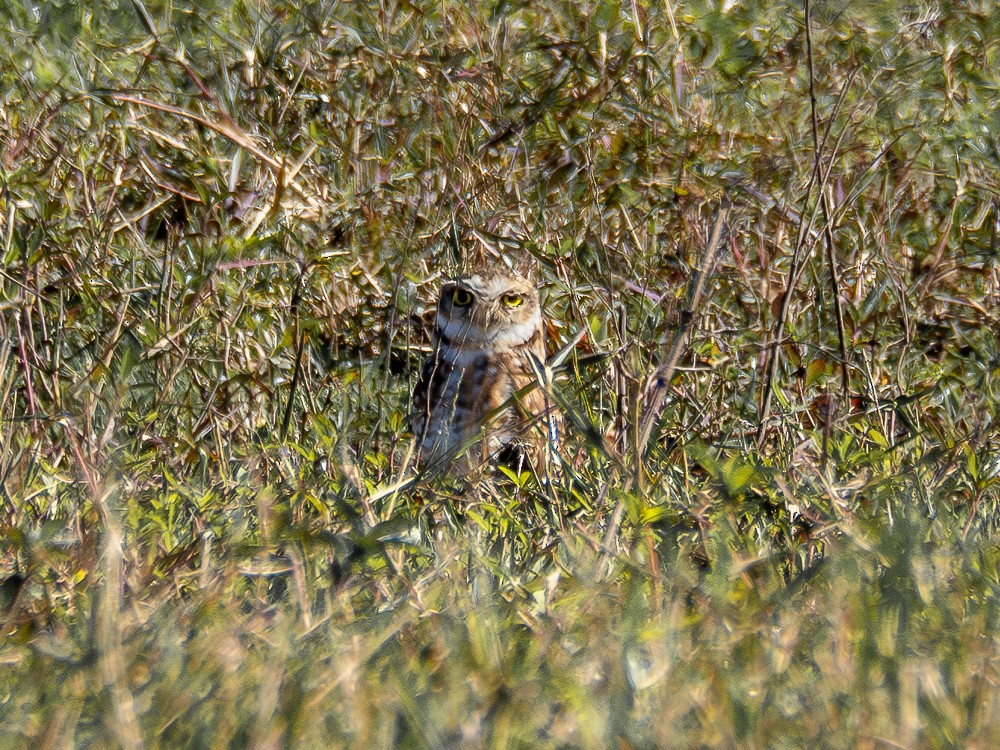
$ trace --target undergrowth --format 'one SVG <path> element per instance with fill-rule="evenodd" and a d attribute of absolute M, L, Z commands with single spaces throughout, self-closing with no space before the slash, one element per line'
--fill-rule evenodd
<path fill-rule="evenodd" d="M 130 2 L 0 3 L 0 505 L 1 747 L 994 747 L 1000 739 L 997 437 L 1000 22 L 991 4 L 671 2 Z M 551 384 L 565 414 L 561 469 L 550 483 L 483 472 L 465 479 L 417 470 L 409 428 L 409 394 L 428 349 L 436 290 L 444 279 L 476 265 L 509 265 L 539 283 L 553 351 L 581 336 Z"/>

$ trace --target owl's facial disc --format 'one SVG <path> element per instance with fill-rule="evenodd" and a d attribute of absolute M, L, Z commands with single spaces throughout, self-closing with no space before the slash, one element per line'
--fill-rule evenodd
<path fill-rule="evenodd" d="M 485 271 L 460 277 L 442 287 L 439 303 L 437 324 L 440 335 L 449 341 L 453 346 L 503 348 L 520 345 L 530 340 L 541 327 L 541 311 L 536 290 L 526 279 L 510 274 Z"/>

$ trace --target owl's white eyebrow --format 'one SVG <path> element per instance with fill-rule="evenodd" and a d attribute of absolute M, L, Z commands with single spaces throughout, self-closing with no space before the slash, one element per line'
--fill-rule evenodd
<path fill-rule="evenodd" d="M 486 296 L 492 299 L 497 298 L 503 294 L 512 291 L 509 281 L 500 279 L 502 280 L 497 280 L 488 285 L 485 289 Z M 516 293 L 522 293 L 519 289 Z"/>
<path fill-rule="evenodd" d="M 499 297 L 503 293 L 511 291 L 511 278 L 507 277 L 501 277 L 484 280 L 480 275 L 473 275 L 475 276 L 465 277 L 455 282 L 457 286 L 464 288 L 478 296 L 489 299 L 494 299 Z"/>

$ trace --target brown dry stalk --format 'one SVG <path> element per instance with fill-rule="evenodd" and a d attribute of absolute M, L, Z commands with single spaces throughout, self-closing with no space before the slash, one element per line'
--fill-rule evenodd
<path fill-rule="evenodd" d="M 645 452 L 646 447 L 654 428 L 658 422 L 669 387 L 698 309 L 701 303 L 705 287 L 714 270 L 716 257 L 720 248 L 731 206 L 727 198 L 725 199 L 719 211 L 699 269 L 691 280 L 686 307 L 681 312 L 681 320 L 670 347 L 661 363 L 648 380 L 646 401 L 636 449 L 637 456 L 641 457 Z"/>

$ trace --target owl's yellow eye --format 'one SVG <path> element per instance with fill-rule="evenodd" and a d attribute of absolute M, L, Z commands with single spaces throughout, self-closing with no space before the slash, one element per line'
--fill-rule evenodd
<path fill-rule="evenodd" d="M 461 288 L 456 288 L 452 295 L 452 304 L 457 307 L 464 307 L 470 305 L 473 300 L 472 294 L 466 290 Z"/>
<path fill-rule="evenodd" d="M 524 298 L 522 294 L 509 293 L 502 295 L 501 300 L 505 305 L 511 308 L 516 308 L 523 304 Z"/>

